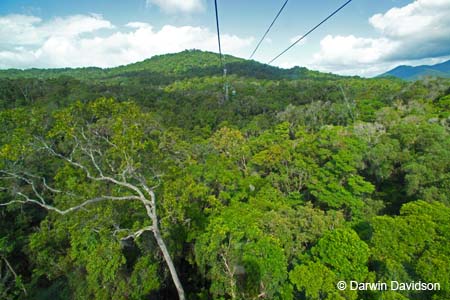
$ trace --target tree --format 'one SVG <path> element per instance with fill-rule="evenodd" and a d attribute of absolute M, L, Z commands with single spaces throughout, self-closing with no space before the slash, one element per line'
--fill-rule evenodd
<path fill-rule="evenodd" d="M 21 278 L 14 269 L 11 264 L 6 257 L 7 253 L 2 253 L 6 251 L 10 248 L 5 246 L 6 242 L 4 239 L 0 239 L 0 298 L 5 299 L 13 299 L 18 296 L 23 292 L 26 297 L 28 293 L 23 283 Z"/>
<path fill-rule="evenodd" d="M 372 263 L 375 267 L 378 279 L 382 281 L 391 280 L 402 282 L 416 281 L 440 283 L 441 291 L 426 292 L 414 291 L 404 291 L 405 295 L 417 299 L 430 299 L 431 293 L 434 299 L 448 299 L 450 292 L 450 280 L 448 275 L 450 262 L 449 228 L 450 220 L 450 209 L 441 203 L 435 201 L 429 203 L 421 200 L 404 204 L 400 211 L 400 215 L 395 217 L 381 216 L 374 218 L 371 223 L 373 230 L 373 235 L 371 239 Z"/>
<path fill-rule="evenodd" d="M 18 148 L 18 140 L 13 140 L 16 144 L 4 144 L 1 150 L 0 191 L 11 199 L 0 204 L 0 206 L 10 206 L 28 204 L 34 205 L 52 213 L 56 213 L 63 216 L 77 212 L 81 214 L 92 214 L 88 208 L 92 206 L 102 206 L 104 202 L 125 203 L 130 212 L 137 211 L 139 202 L 148 219 L 144 219 L 142 214 L 136 213 L 139 219 L 134 221 L 133 228 L 140 224 L 141 228 L 123 229 L 120 224 L 112 224 L 115 233 L 123 243 L 131 239 L 135 240 L 146 231 L 152 232 L 158 247 L 170 272 L 171 277 L 181 300 L 185 299 L 184 291 L 170 254 L 160 230 L 157 202 L 157 190 L 161 183 L 161 172 L 171 163 L 169 158 L 159 150 L 159 142 L 164 134 L 157 120 L 150 113 L 142 113 L 137 106 L 130 103 L 118 103 L 108 99 L 100 99 L 87 105 L 78 103 L 54 115 L 54 119 L 43 136 L 29 135 L 30 129 L 23 128 L 22 145 Z M 117 258 L 116 264 L 123 264 L 123 258 Z M 51 174 L 48 169 L 48 165 L 52 166 Z M 115 270 L 118 266 L 110 266 Z M 141 266 L 147 264 L 140 262 Z"/>
<path fill-rule="evenodd" d="M 210 290 L 215 297 L 225 296 L 234 299 L 257 299 L 261 298 L 276 299 L 289 299 L 289 288 L 287 284 L 287 260 L 279 238 L 270 234 L 264 234 L 264 224 L 268 224 L 267 216 L 256 207 L 244 203 L 240 203 L 223 209 L 221 214 L 214 217 L 203 235 L 198 238 L 195 249 L 197 262 L 212 282 Z"/>
<path fill-rule="evenodd" d="M 295 285 L 299 291 L 304 291 L 307 298 L 310 299 L 344 299 L 336 289 L 337 278 L 335 274 L 325 266 L 319 262 L 310 262 L 307 264 L 297 265 L 290 273 L 290 279 Z"/>
<path fill-rule="evenodd" d="M 368 269 L 367 265 L 369 256 L 369 248 L 366 243 L 362 241 L 356 233 L 350 229 L 337 229 L 337 230 L 327 232 L 312 249 L 311 252 L 320 262 L 329 267 L 335 272 L 338 278 L 349 279 L 360 281 L 364 280 L 368 274 Z"/>
<path fill-rule="evenodd" d="M 308 299 L 358 299 L 358 294 L 354 291 L 348 290 L 339 292 L 336 288 L 336 283 L 341 280 L 347 281 L 356 280 L 361 282 L 366 279 L 369 275 L 367 264 L 369 256 L 369 248 L 366 243 L 360 240 L 357 234 L 352 229 L 338 228 L 338 229 L 326 232 L 318 242 L 311 250 L 311 258 L 305 258 L 302 264 L 296 265 L 290 273 L 290 278 L 299 291 L 303 291 Z"/>

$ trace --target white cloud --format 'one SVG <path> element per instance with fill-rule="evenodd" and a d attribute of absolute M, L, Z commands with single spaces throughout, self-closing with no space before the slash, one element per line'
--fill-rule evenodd
<path fill-rule="evenodd" d="M 34 29 L 36 24 L 40 23 L 42 20 L 39 18 L 33 16 L 17 15 L 10 15 L 5 17 L 0 17 L 0 37 L 1 45 L 13 45 L 18 44 L 22 45 L 38 43 L 41 39 L 40 35 Z"/>
<path fill-rule="evenodd" d="M 376 14 L 369 19 L 370 24 L 379 33 L 379 37 L 372 38 L 356 37 L 352 35 L 346 36 L 327 36 L 321 40 L 321 50 L 315 54 L 312 65 L 322 70 L 332 70 L 344 74 L 354 71 L 358 74 L 367 76 L 379 74 L 400 63 L 415 64 L 414 60 L 420 60 L 450 56 L 450 7 L 450 0 L 417 0 L 401 8 L 394 7 L 383 14 Z"/>
<path fill-rule="evenodd" d="M 142 28 L 149 27 L 149 24 L 148 23 L 140 22 L 131 22 L 129 23 L 128 23 L 124 26 L 131 28 L 138 28 L 136 29 Z"/>
<path fill-rule="evenodd" d="M 155 5 L 159 7 L 165 12 L 170 13 L 175 13 L 179 12 L 188 13 L 203 11 L 204 7 L 203 0 L 147 0 L 147 5 Z"/>
<path fill-rule="evenodd" d="M 61 18 L 59 17 L 54 19 L 50 22 L 43 25 L 40 29 L 48 36 L 61 36 L 65 37 L 72 36 L 77 36 L 84 33 L 90 33 L 102 29 L 112 29 L 115 27 L 108 21 L 103 19 L 101 15 L 92 14 L 88 16 L 82 15 L 78 15 L 70 16 L 66 18 Z"/>
<path fill-rule="evenodd" d="M 177 52 L 187 49 L 198 49 L 212 51 L 217 51 L 216 33 L 202 27 L 185 26 L 179 27 L 167 25 L 158 30 L 147 23 L 137 22 L 130 22 L 121 30 L 115 27 L 108 21 L 99 16 L 72 16 L 64 19 L 60 18 L 45 22 L 37 18 L 18 15 L 0 18 L 0 22 L 8 20 L 11 29 L 0 28 L 0 46 L 10 35 L 14 34 L 14 41 L 4 49 L 0 48 L 0 68 L 59 67 L 78 67 L 87 66 L 110 67 L 126 64 L 146 59 L 154 55 Z M 243 38 L 233 35 L 223 34 L 222 39 L 224 52 L 240 56 L 248 51 L 248 47 L 252 45 L 253 38 Z M 100 29 L 108 29 L 112 31 L 100 35 L 96 33 Z M 32 42 L 27 41 L 29 37 L 33 38 Z M 92 33 L 85 36 L 84 33 Z M 54 30 L 50 30 L 53 26 Z"/>
<path fill-rule="evenodd" d="M 413 38 L 417 35 L 423 35 L 427 30 L 430 35 L 449 33 L 450 31 L 448 17 L 450 10 L 450 1 L 446 0 L 417 0 L 412 3 L 400 8 L 395 7 L 391 9 L 384 14 L 376 14 L 369 19 L 370 24 L 385 35 L 394 38 L 400 38 L 402 39 Z M 443 32 L 435 32 L 435 30 L 439 30 Z"/>
<path fill-rule="evenodd" d="M 93 15 L 76 15 L 65 18 L 56 18 L 44 23 L 41 19 L 33 16 L 19 15 L 11 15 L 0 17 L 0 45 L 36 45 L 40 44 L 50 37 L 55 36 L 70 36 L 74 37 L 84 33 L 88 33 L 96 31 L 100 29 L 109 29 L 113 28 L 112 24 L 99 15 L 91 14 Z"/>
<path fill-rule="evenodd" d="M 324 65 L 335 66 L 343 66 L 355 64 L 362 65 L 381 61 L 389 54 L 396 51 L 400 45 L 398 42 L 395 42 L 386 38 L 362 38 L 351 35 L 347 36 L 334 36 L 328 35 L 320 41 L 321 51 L 314 55 L 314 61 L 319 62 Z"/>

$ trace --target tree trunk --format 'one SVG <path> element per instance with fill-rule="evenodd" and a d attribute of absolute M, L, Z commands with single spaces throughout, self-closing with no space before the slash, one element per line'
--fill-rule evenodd
<path fill-rule="evenodd" d="M 173 281 L 178 293 L 179 297 L 180 300 L 185 300 L 185 295 L 184 290 L 180 281 L 176 270 L 170 255 L 164 241 L 161 236 L 158 225 L 154 223 L 153 228 L 153 230 L 154 236 L 163 255 L 167 265 L 168 265 L 171 275 Z"/>
<path fill-rule="evenodd" d="M 150 203 L 143 201 L 147 211 L 147 215 L 149 216 L 152 221 L 153 230 L 154 236 L 161 251 L 163 255 L 165 261 L 168 267 L 174 284 L 177 290 L 179 296 L 179 300 L 185 300 L 185 295 L 184 290 L 180 281 L 176 270 L 166 245 L 162 237 L 160 232 L 158 218 L 156 212 L 156 197 L 154 191 L 146 187 L 146 192 L 150 195 L 151 199 Z"/>

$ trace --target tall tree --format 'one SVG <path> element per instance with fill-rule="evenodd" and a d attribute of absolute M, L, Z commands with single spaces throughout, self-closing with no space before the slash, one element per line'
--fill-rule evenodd
<path fill-rule="evenodd" d="M 137 209 L 136 203 L 140 204 L 148 219 L 142 219 L 142 214 L 137 213 L 139 218 L 135 223 L 141 224 L 141 228 L 123 229 L 119 222 L 113 224 L 114 232 L 124 241 L 137 238 L 147 231 L 152 232 L 158 247 L 170 272 L 171 277 L 181 300 L 185 299 L 184 291 L 168 248 L 160 230 L 157 202 L 157 190 L 161 182 L 161 174 L 170 163 L 170 159 L 160 150 L 159 143 L 164 133 L 157 120 L 150 113 L 142 113 L 138 107 L 130 103 L 119 103 L 106 99 L 100 99 L 87 105 L 76 104 L 54 115 L 52 123 L 43 135 L 28 134 L 31 129 L 22 128 L 24 133 L 20 141 L 13 140 L 14 144 L 3 144 L 2 153 L 0 189 L 9 196 L 10 200 L 0 204 L 4 206 L 30 204 L 63 216 L 77 212 L 93 216 L 89 212 L 89 207 L 101 205 L 105 202 L 122 203 L 129 203 L 127 207 L 131 212 Z M 121 258 L 116 263 L 120 264 Z"/>

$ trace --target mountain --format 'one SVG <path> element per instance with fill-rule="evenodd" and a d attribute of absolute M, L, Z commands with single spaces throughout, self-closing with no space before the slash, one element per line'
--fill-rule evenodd
<path fill-rule="evenodd" d="M 13 69 L 0 71 L 0 109 L 33 106 L 50 110 L 67 106 L 77 101 L 88 102 L 102 97 L 113 98 L 119 101 L 133 101 L 152 111 L 157 112 L 168 124 L 186 128 L 213 124 L 217 126 L 224 122 L 229 122 L 246 124 L 252 117 L 262 114 L 272 119 L 288 105 L 303 105 L 316 101 L 329 104 L 342 102 L 346 97 L 375 100 L 392 97 L 403 84 L 402 80 L 389 78 L 369 79 L 341 76 L 309 70 L 303 67 L 284 69 L 227 55 L 225 59 L 228 76 L 225 81 L 218 53 L 189 50 L 178 53 L 162 55 L 129 65 L 103 69 L 91 67 L 86 68 L 35 69 L 21 70 Z M 346 103 L 344 111 L 349 110 Z"/>
<path fill-rule="evenodd" d="M 115 78 L 132 77 L 139 77 L 143 76 L 155 83 L 167 83 L 188 78 L 214 76 L 221 76 L 223 72 L 218 55 L 217 53 L 194 50 L 186 50 L 181 52 L 172 54 L 158 55 L 140 62 L 118 67 L 104 69 L 95 67 L 79 68 L 37 69 L 36 68 L 23 70 L 16 69 L 0 70 L 0 78 L 38 78 L 43 79 L 58 78 L 64 76 L 72 77 L 81 80 L 107 80 Z M 313 71 L 303 67 L 296 67 L 289 69 L 283 69 L 254 61 L 235 57 L 226 54 L 224 58 L 228 74 L 259 79 L 270 79 L 274 80 L 285 79 L 298 79 L 307 77 L 318 79 L 325 79 L 338 78 L 338 75 Z"/>
<path fill-rule="evenodd" d="M 450 60 L 439 64 L 433 65 L 423 65 L 414 67 L 410 66 L 399 66 L 379 76 L 381 77 L 392 76 L 406 80 L 416 80 L 420 79 L 424 77 L 435 77 L 450 78 Z"/>

